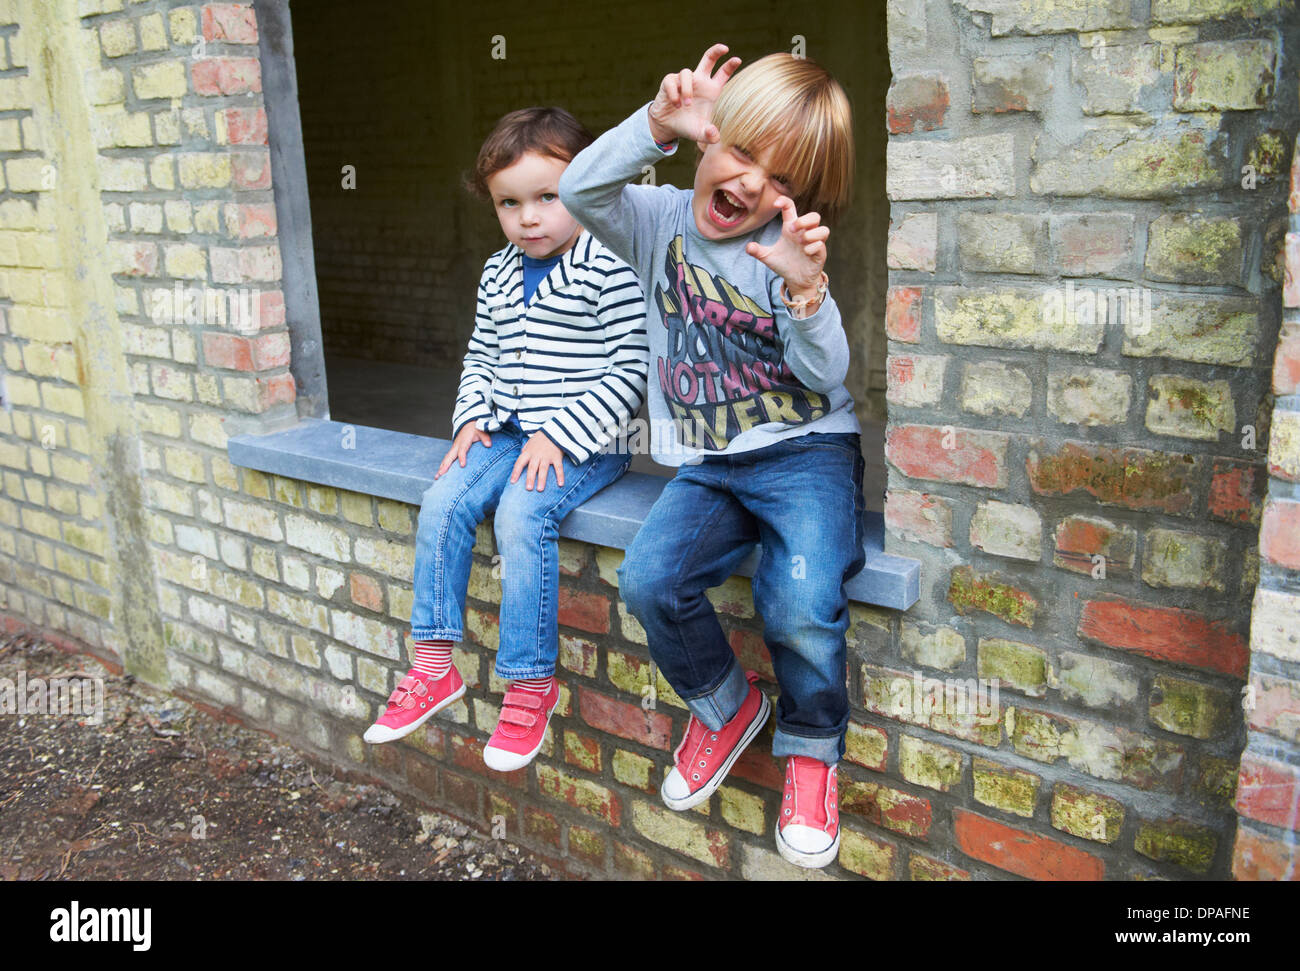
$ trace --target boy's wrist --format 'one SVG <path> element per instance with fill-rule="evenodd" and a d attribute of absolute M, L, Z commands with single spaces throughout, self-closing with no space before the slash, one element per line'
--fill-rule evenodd
<path fill-rule="evenodd" d="M 666 146 L 670 147 L 676 143 L 678 135 L 657 122 L 653 115 L 652 106 L 647 108 L 647 119 L 651 136 L 661 150 L 667 150 Z"/>

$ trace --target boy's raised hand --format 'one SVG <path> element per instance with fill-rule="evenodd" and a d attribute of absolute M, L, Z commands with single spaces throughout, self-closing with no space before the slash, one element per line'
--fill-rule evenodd
<path fill-rule="evenodd" d="M 776 200 L 782 214 L 782 230 L 780 238 L 768 247 L 751 240 L 747 245 L 746 252 L 763 263 L 783 278 L 792 296 L 812 296 L 818 286 L 827 256 L 825 241 L 829 237 L 830 228 L 820 225 L 820 214 L 813 212 L 798 216 L 794 201 L 783 195 Z"/>
<path fill-rule="evenodd" d="M 694 72 L 688 68 L 664 77 L 657 95 L 649 110 L 649 121 L 652 134 L 659 142 L 669 142 L 681 137 L 709 144 L 718 141 L 718 130 L 711 122 L 712 108 L 726 82 L 742 62 L 739 57 L 729 58 L 714 74 L 714 65 L 728 50 L 727 45 L 719 43 L 707 49 Z"/>

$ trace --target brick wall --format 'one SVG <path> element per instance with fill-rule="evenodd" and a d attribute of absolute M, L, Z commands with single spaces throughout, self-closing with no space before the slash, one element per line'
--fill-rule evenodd
<path fill-rule="evenodd" d="M 1245 740 L 1241 699 L 1250 656 L 1248 618 L 1260 571 L 1257 548 L 1272 406 L 1269 377 L 1279 320 L 1288 156 L 1296 123 L 1296 89 L 1281 64 L 1280 3 L 1177 2 L 1066 5 L 1014 0 L 968 0 L 926 5 L 891 1 L 888 186 L 891 201 L 888 393 L 889 549 L 923 559 L 923 594 L 878 651 L 860 657 L 864 697 L 900 667 L 1000 679 L 1003 723 L 975 737 L 938 723 L 889 729 L 891 748 L 924 747 L 949 767 L 944 786 L 929 785 L 937 824 L 931 838 L 993 867 L 1028 877 L 1059 873 L 1110 878 L 1230 875 L 1238 756 Z"/>
<path fill-rule="evenodd" d="M 1232 861 L 1233 875 L 1239 879 L 1300 879 L 1300 855 L 1295 834 L 1300 830 L 1300 493 L 1295 484 L 1300 481 L 1300 305 L 1300 234 L 1300 169 L 1292 157 L 1289 232 L 1285 243 L 1284 315 L 1272 373 L 1272 392 L 1276 397 L 1267 461 L 1268 495 L 1264 505 L 1260 538 L 1261 576 L 1253 604 L 1249 682 L 1244 695 L 1248 739 L 1238 775 L 1236 808 L 1240 815 Z"/>
<path fill-rule="evenodd" d="M 1123 2 L 1075 17 L 1027 0 L 965 0 L 891 8 L 889 367 L 890 550 L 923 560 L 923 599 L 903 616 L 854 604 L 849 632 L 854 713 L 842 775 L 844 847 L 824 876 L 902 879 L 1249 877 L 1285 874 L 1289 824 L 1277 793 L 1294 792 L 1294 642 L 1284 625 L 1296 563 L 1288 497 L 1299 466 L 1280 395 L 1295 394 L 1290 324 L 1279 328 L 1287 165 L 1297 114 L 1294 85 L 1240 84 L 1230 79 L 1289 76 L 1278 63 L 1276 4 L 1258 3 L 1259 21 L 1153 0 L 1151 25 L 1128 21 Z M 468 697 L 401 744 L 367 747 L 359 738 L 405 666 L 416 508 L 229 465 L 226 439 L 294 417 L 256 19 L 249 5 L 107 0 L 0 3 L 0 332 L 7 408 L 0 410 L 0 604 L 8 620 L 116 658 L 140 676 L 280 734 L 322 757 L 565 860 L 574 873 L 706 878 L 792 876 L 771 847 L 780 780 L 766 731 L 713 800 L 686 815 L 667 812 L 655 793 L 687 713 L 650 665 L 643 634 L 616 594 L 617 550 L 562 542 L 562 704 L 541 758 L 507 778 L 480 763 L 503 686 L 490 677 L 499 595 L 490 527 L 479 531 L 460 666 Z M 180 283 L 258 291 L 260 329 L 150 316 L 156 291 Z M 899 686 L 913 677 L 1000 679 L 997 718 L 899 712 Z M 1050 311 L 1042 293 L 1149 287 L 1153 323 L 1129 329 Z M 737 654 L 775 690 L 747 580 L 712 591 Z M 1249 671 L 1255 691 L 1249 738 L 1239 699 Z M 1245 164 L 1255 167 L 1255 189 L 1238 188 Z M 1122 69 L 1094 74 L 1095 55 Z"/>

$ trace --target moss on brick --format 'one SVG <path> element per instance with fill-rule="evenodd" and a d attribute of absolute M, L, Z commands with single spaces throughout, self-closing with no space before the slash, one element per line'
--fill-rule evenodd
<path fill-rule="evenodd" d="M 1137 852 L 1154 860 L 1172 863 L 1199 874 L 1207 872 L 1212 864 L 1217 845 L 1217 836 L 1209 829 L 1176 819 L 1143 823 L 1138 832 L 1134 847 Z"/>
<path fill-rule="evenodd" d="M 1029 594 L 1001 581 L 996 575 L 978 575 L 969 566 L 961 566 L 952 570 L 948 598 L 960 614 L 965 614 L 973 610 L 988 612 L 1010 623 L 1033 628 L 1038 602 Z"/>
<path fill-rule="evenodd" d="M 973 762 L 974 796 L 978 802 L 1028 818 L 1033 816 L 1040 779 L 1031 773 L 1001 765 L 985 759 L 975 758 Z"/>

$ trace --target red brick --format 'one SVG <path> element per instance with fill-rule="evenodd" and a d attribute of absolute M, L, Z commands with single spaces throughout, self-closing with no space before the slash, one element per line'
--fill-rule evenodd
<path fill-rule="evenodd" d="M 907 540 L 924 542 L 937 547 L 947 548 L 954 546 L 952 526 L 954 504 L 943 497 L 909 490 L 890 490 L 886 496 L 884 515 L 886 528 Z"/>
<path fill-rule="evenodd" d="M 232 234 L 239 238 L 246 239 L 275 237 L 277 233 L 277 219 L 274 205 L 240 203 L 227 206 L 227 223 L 234 223 L 231 228 Z"/>
<path fill-rule="evenodd" d="M 782 792 L 784 784 L 784 766 L 770 753 L 770 739 L 764 744 L 761 737 L 755 739 L 745 750 L 733 765 L 729 774 L 776 792 Z"/>
<path fill-rule="evenodd" d="M 267 129 L 267 118 L 264 108 L 256 107 L 254 108 L 228 108 L 220 110 L 225 120 L 228 143 L 232 145 L 264 145 L 268 144 Z"/>
<path fill-rule="evenodd" d="M 775 682 L 775 675 L 772 667 L 770 655 L 763 637 L 759 634 L 745 629 L 735 629 L 729 635 L 728 640 L 741 665 L 747 670 L 756 670 L 765 681 Z"/>
<path fill-rule="evenodd" d="M 916 131 L 931 131 L 942 127 L 949 104 L 949 89 L 943 78 L 936 75 L 916 74 L 895 77 L 887 92 L 886 102 L 888 131 L 893 134 L 910 133 Z"/>
<path fill-rule="evenodd" d="M 1237 880 L 1254 881 L 1300 880 L 1300 845 L 1272 838 L 1239 825 L 1234 850 L 1232 868 L 1233 877 Z"/>
<path fill-rule="evenodd" d="M 1300 742 L 1300 681 L 1254 672 L 1250 681 L 1254 692 L 1254 704 L 1249 713 L 1249 724 L 1251 728 L 1271 732 Z"/>
<path fill-rule="evenodd" d="M 257 58 L 208 56 L 194 62 L 191 68 L 191 76 L 196 93 L 200 95 L 231 95 L 262 91 L 260 64 Z"/>
<path fill-rule="evenodd" d="M 252 4 L 226 3 L 214 3 L 205 5 L 202 10 L 202 34 L 206 41 L 221 41 L 237 44 L 258 44 L 258 32 L 255 15 Z"/>
<path fill-rule="evenodd" d="M 407 781 L 418 790 L 427 796 L 430 801 L 438 801 L 440 797 L 438 784 L 439 772 L 437 766 L 407 750 L 405 760 L 405 776 Z M 401 750 L 392 746 L 378 745 L 374 749 L 387 749 L 385 756 L 375 758 L 376 763 L 388 769 L 395 769 L 396 766 L 384 763 L 402 760 Z"/>
<path fill-rule="evenodd" d="M 358 605 L 377 612 L 382 611 L 383 607 L 383 590 L 373 578 L 353 571 L 350 575 L 350 595 L 353 602 Z"/>
<path fill-rule="evenodd" d="M 252 341 L 248 338 L 217 332 L 205 332 L 202 336 L 205 363 L 210 366 L 234 370 L 247 371 L 253 370 L 252 351 Z"/>
<path fill-rule="evenodd" d="M 1260 519 L 1265 478 L 1258 467 L 1225 461 L 1215 461 L 1207 505 L 1208 511 L 1211 517 L 1241 524 L 1258 524 Z"/>
<path fill-rule="evenodd" d="M 1120 600 L 1094 601 L 1084 603 L 1078 624 L 1077 635 L 1118 649 L 1131 651 L 1154 659 L 1189 665 L 1244 678 L 1247 670 L 1249 652 L 1245 637 L 1232 631 L 1227 621 L 1215 620 L 1193 611 Z"/>
<path fill-rule="evenodd" d="M 703 875 L 696 871 L 689 870 L 672 864 L 666 864 L 663 869 L 661 877 L 665 880 L 670 880 L 694 882 L 702 882 L 706 879 Z"/>
<path fill-rule="evenodd" d="M 948 863 L 913 853 L 909 860 L 909 873 L 912 881 L 969 881 L 971 877 L 969 871 L 954 866 Z"/>
<path fill-rule="evenodd" d="M 271 171 L 269 151 L 232 151 L 230 154 L 232 170 L 232 181 L 234 189 L 269 189 L 271 185 Z"/>
<path fill-rule="evenodd" d="M 582 719 L 593 728 L 623 738 L 638 742 L 657 749 L 668 750 L 672 726 L 671 718 L 663 713 L 642 710 L 639 705 L 626 703 L 584 688 L 579 690 L 579 709 Z"/>
<path fill-rule="evenodd" d="M 1277 347 L 1272 378 L 1274 395 L 1290 395 L 1300 392 L 1300 325 L 1284 323 Z"/>
<path fill-rule="evenodd" d="M 292 404 L 296 398 L 296 385 L 292 373 L 284 373 L 273 377 L 256 379 L 259 392 L 258 398 L 261 411 L 265 411 L 277 404 L 285 403 Z"/>
<path fill-rule="evenodd" d="M 1237 792 L 1236 809 L 1239 814 L 1273 826 L 1300 832 L 1300 767 L 1246 753 L 1242 756 Z"/>
<path fill-rule="evenodd" d="M 646 854 L 626 844 L 615 842 L 613 853 L 613 865 L 616 872 L 645 880 L 653 880 L 655 876 L 655 866 L 653 860 Z"/>
<path fill-rule="evenodd" d="M 560 824 L 554 815 L 533 807 L 524 807 L 524 831 L 527 836 L 556 847 L 560 846 Z"/>
<path fill-rule="evenodd" d="M 593 738 L 582 736 L 568 729 L 564 734 L 564 753 L 566 763 L 596 773 L 601 771 L 602 762 L 599 742 Z"/>
<path fill-rule="evenodd" d="M 1192 455 L 1164 453 L 1141 449 L 1117 449 L 1076 442 L 1066 442 L 1050 453 L 1041 442 L 1031 449 L 1026 465 L 1031 488 L 1038 494 L 1066 496 L 1076 491 L 1085 491 L 1101 501 L 1134 509 L 1150 509 L 1178 515 L 1191 515 L 1195 508 L 1194 484 L 1202 460 Z"/>
<path fill-rule="evenodd" d="M 560 625 L 579 629 L 592 633 L 609 633 L 611 629 L 609 598 L 603 595 L 571 590 L 562 584 L 558 595 L 558 619 Z"/>
<path fill-rule="evenodd" d="M 1056 840 L 1024 831 L 961 809 L 954 809 L 954 832 L 958 846 L 966 855 L 1018 875 L 1037 880 L 1101 880 L 1105 870 L 1104 862 L 1093 855 Z"/>
<path fill-rule="evenodd" d="M 1270 562 L 1288 569 L 1300 569 L 1300 502 L 1278 500 L 1269 498 L 1264 508 L 1259 541 L 1259 550 L 1261 557 Z"/>
<path fill-rule="evenodd" d="M 1072 515 L 1063 520 L 1056 528 L 1054 564 L 1059 567 L 1090 576 L 1094 567 L 1093 556 L 1099 555 L 1104 558 L 1107 577 L 1129 575 L 1135 563 L 1136 535 L 1131 528 L 1120 526 L 1105 520 Z"/>
<path fill-rule="evenodd" d="M 481 813 L 481 786 L 472 780 L 443 770 L 442 775 L 444 798 L 454 806 L 459 808 L 470 817 L 477 818 Z"/>
<path fill-rule="evenodd" d="M 919 340 L 921 321 L 923 291 L 921 287 L 906 287 L 897 286 L 889 288 L 887 295 L 886 320 L 887 337 L 902 342 L 915 343 Z"/>
<path fill-rule="evenodd" d="M 621 801 L 614 792 L 603 786 L 544 764 L 539 764 L 536 770 L 537 787 L 539 792 L 551 798 L 559 800 L 572 808 L 603 821 L 616 829 L 621 823 Z"/>
<path fill-rule="evenodd" d="M 875 783 L 853 781 L 840 776 L 841 810 L 861 816 L 886 829 L 921 839 L 927 839 L 932 825 L 932 809 L 930 800 Z"/>
<path fill-rule="evenodd" d="M 1003 488 L 1006 483 L 1005 459 L 1008 436 L 1000 433 L 930 426 L 904 425 L 888 428 L 886 439 L 886 459 L 904 474 L 911 477 L 980 486 Z M 953 445 L 946 449 L 945 443 Z"/>
<path fill-rule="evenodd" d="M 476 738 L 450 732 L 452 760 L 457 766 L 485 776 L 495 781 L 499 781 L 519 790 L 526 787 L 528 771 L 526 767 L 505 773 L 489 769 L 483 759 L 484 742 Z"/>

